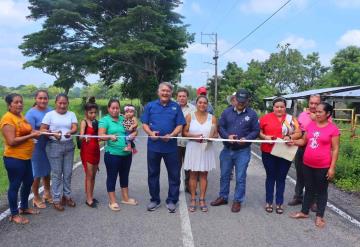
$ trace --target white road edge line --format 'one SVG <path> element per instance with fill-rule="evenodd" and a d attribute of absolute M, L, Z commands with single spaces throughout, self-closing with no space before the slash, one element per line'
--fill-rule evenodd
<path fill-rule="evenodd" d="M 345 212 L 338 208 L 336 206 L 329 202 L 327 202 L 327 207 L 328 207 L 337 214 L 341 216 L 343 218 L 347 220 L 356 226 L 360 228 L 360 222 L 356 219 L 351 216 Z M 289 176 L 287 176 L 287 178 L 291 183 L 295 185 L 296 184 L 296 180 Z M 262 160 L 260 156 L 254 152 L 252 151 L 250 152 L 257 158 L 261 160 Z"/>
<path fill-rule="evenodd" d="M 185 194 L 184 185 L 184 174 L 185 173 L 181 172 L 181 177 L 180 192 L 179 209 L 181 226 L 182 234 L 183 246 L 186 247 L 194 247 L 194 243 L 191 226 L 190 220 L 187 207 Z"/>
<path fill-rule="evenodd" d="M 0 214 L 0 221 L 1 221 L 5 218 L 9 216 L 10 216 L 11 212 L 10 214 L 10 209 L 8 209 L 6 210 Z M 73 170 L 74 170 L 80 166 L 82 164 L 80 160 L 79 162 L 78 162 L 73 166 Z M 42 185 L 39 189 L 39 193 L 42 193 L 44 191 L 44 187 Z M 33 193 L 32 192 L 29 196 L 29 201 L 33 199 L 34 197 Z M 101 151 L 105 148 L 103 147 L 99 150 Z M 20 201 L 19 204 L 20 206 Z"/>

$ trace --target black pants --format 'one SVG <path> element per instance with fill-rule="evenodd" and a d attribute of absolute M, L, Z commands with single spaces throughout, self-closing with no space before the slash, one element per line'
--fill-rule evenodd
<path fill-rule="evenodd" d="M 110 152 L 105 152 L 104 159 L 105 164 L 107 172 L 106 187 L 107 185 L 107 192 L 114 192 L 117 180 L 118 176 L 119 177 L 120 187 L 123 188 L 128 188 L 129 180 L 129 174 L 132 161 L 132 155 L 120 156 L 122 155 L 115 155 L 108 153 Z"/>
<path fill-rule="evenodd" d="M 308 214 L 311 206 L 315 199 L 317 206 L 317 211 L 316 216 L 323 217 L 324 215 L 328 197 L 328 181 L 326 177 L 329 168 L 312 168 L 305 165 L 303 167 L 303 171 L 305 187 L 305 193 L 302 206 L 302 213 Z"/>
<path fill-rule="evenodd" d="M 186 149 L 186 147 L 178 146 L 178 153 L 179 163 L 182 168 L 183 162 L 184 164 L 184 160 Z M 189 171 L 185 171 L 185 186 L 187 189 L 189 185 L 190 173 Z"/>
<path fill-rule="evenodd" d="M 300 146 L 296 154 L 294 164 L 295 162 L 296 176 L 296 180 L 295 193 L 294 198 L 301 200 L 303 199 L 304 181 L 303 168 L 304 164 L 303 163 L 303 159 L 305 148 Z"/>

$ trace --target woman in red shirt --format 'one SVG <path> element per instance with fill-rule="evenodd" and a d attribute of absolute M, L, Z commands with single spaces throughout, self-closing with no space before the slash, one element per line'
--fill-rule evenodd
<path fill-rule="evenodd" d="M 285 186 L 285 181 L 291 162 L 283 158 L 272 155 L 271 152 L 274 145 L 273 143 L 261 143 L 262 159 L 266 173 L 266 181 L 265 185 L 266 189 L 266 203 L 265 210 L 269 213 L 273 212 L 273 206 L 274 188 L 276 184 L 276 213 L 281 214 L 283 213 L 283 206 Z M 260 138 L 264 140 L 273 140 L 279 138 L 286 140 L 297 139 L 301 137 L 301 133 L 298 122 L 294 117 L 286 113 L 286 98 L 278 97 L 273 100 L 273 112 L 267 114 L 260 118 Z"/>
<path fill-rule="evenodd" d="M 333 108 L 329 103 L 321 102 L 316 109 L 316 117 L 315 122 L 310 123 L 305 130 L 306 131 L 302 139 L 292 141 L 291 145 L 306 146 L 304 156 L 304 164 L 303 171 L 305 187 L 305 193 L 301 212 L 296 212 L 291 214 L 290 217 L 297 219 L 308 218 L 309 210 L 316 194 L 317 211 L 316 216 L 315 225 L 321 228 L 325 226 L 325 222 L 323 218 L 327 202 L 328 192 L 328 181 L 334 178 L 335 172 L 336 162 L 338 158 L 339 146 L 339 140 L 340 132 L 336 125 L 328 121 L 328 119 L 332 114 Z"/>
<path fill-rule="evenodd" d="M 86 205 L 92 208 L 96 208 L 98 201 L 93 197 L 93 193 L 95 184 L 95 178 L 99 163 L 100 159 L 100 151 L 99 142 L 98 138 L 90 138 L 80 137 L 81 145 L 81 149 L 80 154 L 85 173 L 85 179 Z M 80 126 L 80 135 L 98 135 L 98 120 L 97 122 L 96 117 L 98 106 L 95 102 L 95 98 L 91 97 L 85 106 L 85 119 L 81 121 Z"/>

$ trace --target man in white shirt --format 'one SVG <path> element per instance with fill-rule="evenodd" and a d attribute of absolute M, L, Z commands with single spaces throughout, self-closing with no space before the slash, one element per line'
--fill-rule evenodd
<path fill-rule="evenodd" d="M 189 93 L 187 89 L 183 88 L 182 88 L 177 91 L 177 102 L 181 107 L 184 117 L 192 112 L 196 110 L 195 106 L 189 103 L 188 101 Z M 178 139 L 178 147 L 179 163 L 182 167 L 184 160 L 186 148 L 186 140 L 180 139 Z M 185 192 L 190 193 L 188 186 L 189 178 L 189 172 L 185 170 Z"/>

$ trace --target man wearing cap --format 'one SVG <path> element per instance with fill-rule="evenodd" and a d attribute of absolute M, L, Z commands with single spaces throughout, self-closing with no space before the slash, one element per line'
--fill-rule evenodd
<path fill-rule="evenodd" d="M 144 131 L 148 134 L 147 156 L 148 170 L 148 185 L 151 198 L 147 208 L 148 211 L 155 211 L 160 205 L 160 185 L 159 181 L 161 160 L 163 159 L 167 170 L 169 187 L 168 192 L 168 196 L 166 200 L 166 207 L 170 213 L 174 213 L 176 210 L 176 205 L 179 198 L 180 176 L 180 167 L 178 158 L 177 141 L 170 137 L 177 137 L 181 131 L 186 122 L 180 107 L 177 103 L 171 100 L 171 97 L 173 88 L 171 84 L 167 82 L 159 83 L 158 92 L 159 99 L 148 103 L 145 107 L 141 119 Z"/>
<path fill-rule="evenodd" d="M 200 87 L 197 90 L 197 96 L 198 96 L 202 95 L 207 97 L 207 91 L 206 87 L 202 87 L 204 86 Z M 213 115 L 214 115 L 214 110 L 210 102 L 208 102 L 208 105 L 207 112 Z M 196 100 L 195 100 L 191 102 L 191 104 L 196 105 Z"/>
<path fill-rule="evenodd" d="M 232 212 L 236 213 L 240 211 L 241 205 L 245 199 L 246 181 L 246 174 L 251 155 L 250 142 L 224 142 L 224 147 L 220 154 L 220 166 L 221 172 L 219 197 L 210 204 L 213 206 L 218 206 L 227 204 L 228 200 L 230 185 L 230 176 L 232 168 L 235 166 L 236 183 L 233 203 L 231 209 Z M 221 138 L 233 140 L 253 140 L 258 137 L 260 130 L 256 112 L 249 107 L 249 95 L 248 91 L 244 89 L 240 89 L 235 93 L 236 102 L 236 106 L 225 109 L 219 120 L 219 133 Z"/>

